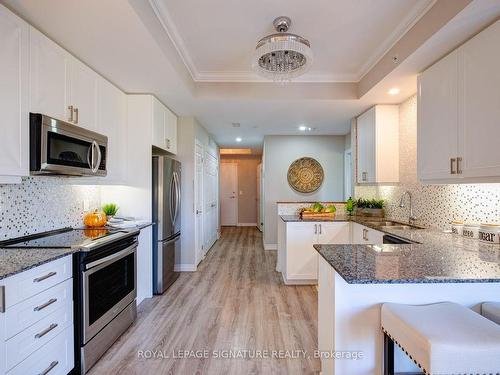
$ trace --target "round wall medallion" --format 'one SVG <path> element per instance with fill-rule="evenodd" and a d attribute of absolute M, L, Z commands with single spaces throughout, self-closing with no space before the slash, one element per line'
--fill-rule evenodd
<path fill-rule="evenodd" d="M 288 182 L 293 189 L 301 193 L 310 193 L 316 191 L 322 184 L 324 177 L 323 169 L 320 163 L 315 159 L 307 157 L 303 157 L 294 161 L 289 167 L 287 175 Z"/>

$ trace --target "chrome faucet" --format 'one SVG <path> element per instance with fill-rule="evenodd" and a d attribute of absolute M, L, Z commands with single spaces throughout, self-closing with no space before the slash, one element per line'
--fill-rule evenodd
<path fill-rule="evenodd" d="M 412 198 L 412 194 L 409 192 L 411 191 L 405 191 L 401 197 L 400 202 L 400 208 L 404 208 L 405 206 L 404 199 L 407 194 L 409 198 L 409 217 L 408 221 L 410 225 L 414 220 L 415 222 L 417 218 L 414 214 L 413 209 Z"/>

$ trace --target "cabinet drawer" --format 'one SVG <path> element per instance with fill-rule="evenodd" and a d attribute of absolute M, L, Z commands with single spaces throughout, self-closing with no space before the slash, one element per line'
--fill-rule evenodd
<path fill-rule="evenodd" d="M 5 338 L 8 339 L 59 309 L 64 308 L 68 310 L 72 310 L 73 279 L 69 279 L 41 293 L 19 303 L 7 309 L 5 313 Z"/>
<path fill-rule="evenodd" d="M 73 309 L 68 310 L 65 305 L 63 307 L 44 318 L 10 339 L 6 341 L 5 345 L 6 361 L 6 369 L 10 369 L 25 359 L 37 350 L 49 342 L 68 327 L 72 328 L 73 318 Z"/>
<path fill-rule="evenodd" d="M 56 375 L 66 375 L 74 366 L 73 330 L 71 325 L 55 337 L 49 342 L 31 355 L 8 372 L 7 375 L 35 375 L 39 374 Z"/>
<path fill-rule="evenodd" d="M 7 308 L 50 288 L 72 277 L 72 256 L 67 256 L 39 266 L 8 278 L 4 280 L 5 290 L 5 303 Z"/>

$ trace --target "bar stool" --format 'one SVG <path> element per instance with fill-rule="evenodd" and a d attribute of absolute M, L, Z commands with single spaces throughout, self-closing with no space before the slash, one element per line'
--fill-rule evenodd
<path fill-rule="evenodd" d="M 482 304 L 481 310 L 481 314 L 488 319 L 500 325 L 500 302 L 486 302 Z"/>
<path fill-rule="evenodd" d="M 463 374 L 500 374 L 500 326 L 465 307 L 452 302 L 444 302 L 428 305 L 407 305 L 391 303 L 383 304 L 381 310 L 381 324 L 384 335 L 384 375 L 394 375 L 394 343 L 396 343 L 425 374 L 438 374 L 442 375 Z"/>

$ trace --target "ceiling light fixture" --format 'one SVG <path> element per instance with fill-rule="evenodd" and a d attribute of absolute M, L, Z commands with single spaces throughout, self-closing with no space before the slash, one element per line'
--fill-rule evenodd
<path fill-rule="evenodd" d="M 310 127 L 308 127 L 304 125 L 300 125 L 298 129 L 301 131 L 310 131 L 313 129 Z"/>
<path fill-rule="evenodd" d="M 298 35 L 292 34 L 287 32 L 291 24 L 291 19 L 282 15 L 273 21 L 273 25 L 278 33 L 269 35 L 261 39 L 257 44 L 254 55 L 252 66 L 255 71 L 264 77 L 277 82 L 286 82 L 303 74 L 311 67 L 313 60 L 313 54 L 308 40 Z"/>
<path fill-rule="evenodd" d="M 389 96 L 390 95 L 396 95 L 400 93 L 400 89 L 396 87 L 392 88 L 388 91 Z"/>
<path fill-rule="evenodd" d="M 238 137 L 234 140 L 236 140 L 236 142 L 242 142 L 242 138 L 240 137 Z"/>

